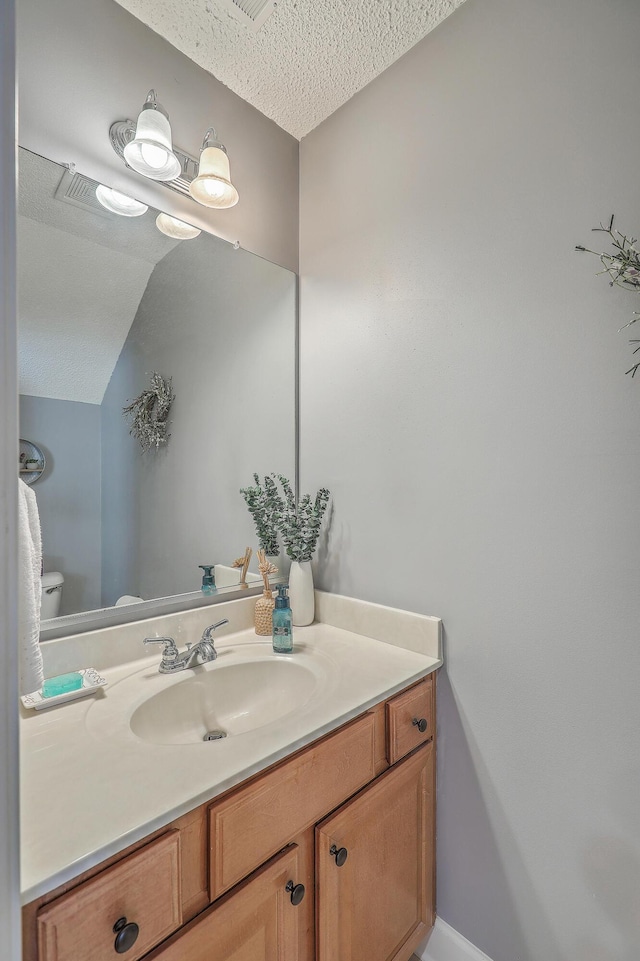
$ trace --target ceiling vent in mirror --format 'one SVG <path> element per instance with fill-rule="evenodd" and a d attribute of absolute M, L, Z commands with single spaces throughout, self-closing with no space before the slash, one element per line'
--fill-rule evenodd
<path fill-rule="evenodd" d="M 217 0 L 221 5 L 238 20 L 256 31 L 260 28 L 273 12 L 276 6 L 275 0 Z"/>
<path fill-rule="evenodd" d="M 89 209 L 102 216 L 109 217 L 109 213 L 99 202 L 96 195 L 97 182 L 81 174 L 76 173 L 73 166 L 64 172 L 55 194 L 55 198 L 60 201 L 80 208 Z"/>

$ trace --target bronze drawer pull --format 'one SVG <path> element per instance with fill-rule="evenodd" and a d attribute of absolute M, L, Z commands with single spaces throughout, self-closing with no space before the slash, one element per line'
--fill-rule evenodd
<path fill-rule="evenodd" d="M 128 951 L 132 947 L 138 938 L 139 930 L 139 926 L 134 922 L 127 922 L 126 917 L 120 917 L 113 926 L 113 930 L 116 935 L 114 946 L 116 953 L 122 954 Z"/>
<path fill-rule="evenodd" d="M 415 718 L 412 720 L 412 724 L 417 727 L 420 733 L 425 733 L 427 729 L 428 723 L 426 718 Z"/>

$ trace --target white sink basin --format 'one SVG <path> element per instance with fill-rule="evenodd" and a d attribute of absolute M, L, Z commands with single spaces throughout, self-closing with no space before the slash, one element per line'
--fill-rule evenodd
<path fill-rule="evenodd" d="M 241 735 L 265 726 L 292 713 L 309 700 L 317 686 L 317 675 L 307 667 L 295 661 L 272 655 L 267 657 L 227 664 L 214 665 L 206 671 L 184 671 L 184 678 L 152 695 L 135 709 L 130 718 L 131 731 L 140 739 L 156 744 L 190 744 L 204 741 L 211 732 L 219 732 L 226 737 Z"/>

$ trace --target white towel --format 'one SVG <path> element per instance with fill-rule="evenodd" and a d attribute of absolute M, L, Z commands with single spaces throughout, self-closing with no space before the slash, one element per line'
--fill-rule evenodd
<path fill-rule="evenodd" d="M 19 694 L 31 694 L 40 689 L 44 683 L 42 658 L 39 641 L 40 629 L 42 542 L 38 508 L 34 492 L 20 479 L 19 484 L 18 552 L 19 570 L 18 642 L 19 646 Z"/>

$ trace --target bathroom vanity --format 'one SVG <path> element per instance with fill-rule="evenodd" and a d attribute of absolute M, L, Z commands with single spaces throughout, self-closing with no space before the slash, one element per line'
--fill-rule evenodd
<path fill-rule="evenodd" d="M 435 750 L 435 671 L 441 664 L 440 621 L 329 595 L 318 595 L 321 622 L 296 631 L 296 652 L 286 662 L 317 673 L 304 701 L 273 721 L 213 743 L 198 743 L 176 706 L 176 733 L 159 733 L 156 725 L 131 734 L 131 718 L 156 696 L 162 707 L 178 704 L 181 683 L 192 701 L 205 697 L 208 670 L 184 672 L 187 677 L 157 678 L 157 657 L 102 670 L 111 679 L 102 703 L 65 705 L 70 730 L 104 762 L 119 744 L 122 770 L 102 769 L 103 783 L 89 788 L 109 798 L 98 813 L 112 823 L 111 832 L 98 824 L 92 843 L 90 822 L 71 811 L 60 832 L 86 831 L 78 847 L 44 843 L 47 825 L 27 826 L 23 857 L 31 861 L 24 898 L 24 961 L 106 961 L 118 956 L 155 961 L 406 961 L 434 922 Z M 248 630 L 240 630 L 218 640 L 220 655 L 211 672 L 270 662 L 269 648 Z M 60 724 L 24 717 L 24 754 L 65 723 L 58 708 Z M 215 607 L 238 625 L 253 603 L 249 598 Z M 140 770 L 137 782 L 125 788 L 135 766 Z M 94 762 L 84 754 L 85 774 Z M 63 864 L 65 846 L 73 862 Z M 115 711 L 124 721 L 110 724 Z M 152 815 L 164 805 L 166 817 Z M 61 797 L 65 786 L 51 787 Z M 106 744 L 102 757 L 96 745 Z"/>

